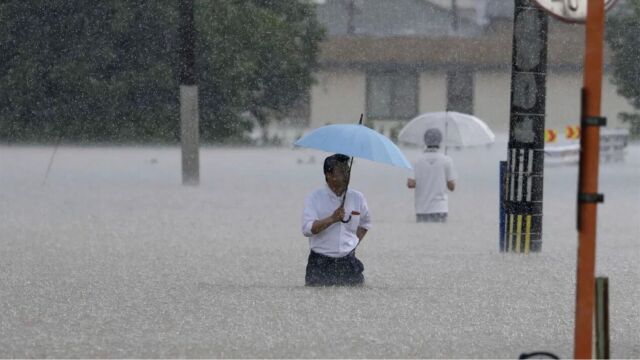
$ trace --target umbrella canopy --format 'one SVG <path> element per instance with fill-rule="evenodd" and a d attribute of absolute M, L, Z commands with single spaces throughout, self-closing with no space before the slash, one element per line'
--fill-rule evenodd
<path fill-rule="evenodd" d="M 442 133 L 444 137 L 442 146 L 457 146 L 462 147 L 484 145 L 493 143 L 495 140 L 495 136 L 488 126 L 483 121 L 473 115 L 450 111 L 446 112 L 434 112 L 421 114 L 413 119 L 402 128 L 398 137 L 399 141 L 409 144 L 420 145 L 424 145 L 424 141 L 423 136 L 428 129 L 435 128 L 439 129 Z"/>
<path fill-rule="evenodd" d="M 327 152 L 344 154 L 353 157 L 363 158 L 376 162 L 388 164 L 408 169 L 412 169 L 411 165 L 398 147 L 393 142 L 383 135 L 363 125 L 353 124 L 334 124 L 321 127 L 309 133 L 294 143 L 297 146 L 322 150 Z"/>

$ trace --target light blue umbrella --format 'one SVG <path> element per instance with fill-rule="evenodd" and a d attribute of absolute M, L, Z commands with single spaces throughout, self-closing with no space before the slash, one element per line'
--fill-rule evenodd
<path fill-rule="evenodd" d="M 363 125 L 357 124 L 334 124 L 321 127 L 309 133 L 294 143 L 297 146 L 322 150 L 327 152 L 343 154 L 353 157 L 363 158 L 376 162 L 388 164 L 408 169 L 412 169 L 411 165 L 398 147 L 393 142 L 383 135 Z"/>
<path fill-rule="evenodd" d="M 409 169 L 413 169 L 411 165 L 400 150 L 393 142 L 383 135 L 363 125 L 362 126 L 362 114 L 360 120 L 360 124 L 336 124 L 324 126 L 313 131 L 303 137 L 293 144 L 297 146 L 316 149 L 351 156 L 351 162 L 349 166 L 349 176 L 347 179 L 347 189 L 349 184 L 351 169 L 354 157 L 362 158 L 377 162 Z M 344 206 L 347 191 L 345 190 L 342 201 L 342 206 Z M 351 220 L 351 214 L 347 219 L 341 222 L 346 223 Z"/>

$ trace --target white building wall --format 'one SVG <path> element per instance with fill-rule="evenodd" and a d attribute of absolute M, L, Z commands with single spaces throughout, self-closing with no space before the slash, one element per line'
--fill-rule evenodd
<path fill-rule="evenodd" d="M 573 73 L 561 72 L 559 73 L 550 73 L 547 78 L 547 116 L 545 124 L 547 129 L 556 129 L 559 136 L 564 137 L 564 130 L 567 125 L 579 126 L 580 122 L 580 92 L 583 85 L 582 73 Z M 612 128 L 626 126 L 617 119 L 618 112 L 631 112 L 632 108 L 625 99 L 616 93 L 616 87 L 610 81 L 609 77 L 606 75 L 602 85 L 601 115 L 607 117 L 607 127 Z"/>
<path fill-rule="evenodd" d="M 509 128 L 511 74 L 506 72 L 477 72 L 475 76 L 474 103 L 474 115 L 485 121 L 494 132 L 508 134 Z M 580 91 L 583 81 L 581 72 L 554 72 L 547 75 L 546 111 L 545 128 L 557 130 L 559 137 L 564 137 L 564 130 L 567 125 L 578 126 L 580 113 Z M 616 94 L 616 87 L 607 79 L 603 81 L 602 98 L 602 115 L 608 117 L 608 127 L 626 127 L 617 118 L 618 112 L 629 112 L 633 109 L 624 98 Z"/>
<path fill-rule="evenodd" d="M 342 70 L 338 71 L 324 71 L 316 74 L 318 81 L 311 89 L 311 115 L 310 128 L 316 128 L 331 123 L 356 123 L 361 113 L 366 113 L 366 77 L 364 72 L 355 70 Z M 496 134 L 509 134 L 510 89 L 511 72 L 476 72 L 474 80 L 474 115 L 485 121 Z M 560 138 L 564 137 L 565 125 L 579 125 L 580 105 L 580 89 L 582 85 L 582 74 L 578 72 L 555 72 L 547 75 L 547 94 L 545 128 L 557 130 Z M 424 72 L 420 74 L 418 99 L 419 113 L 435 111 L 442 111 L 446 109 L 446 74 L 442 72 Z M 617 119 L 617 114 L 624 111 L 629 112 L 634 111 L 625 99 L 616 94 L 616 87 L 607 79 L 603 82 L 602 101 L 602 114 L 608 118 L 608 127 L 628 127 Z M 388 135 L 391 129 L 398 126 L 400 121 L 379 120 L 370 124 L 376 129 Z"/>
<path fill-rule="evenodd" d="M 582 78 L 581 73 L 549 73 L 547 76 L 547 82 L 546 105 L 547 116 L 545 120 L 545 128 L 558 130 L 558 138 L 564 138 L 564 130 L 565 126 L 570 125 L 578 126 L 580 122 L 580 89 L 582 85 Z"/>
<path fill-rule="evenodd" d="M 474 115 L 486 122 L 489 127 L 496 133 L 508 134 L 509 128 L 510 96 L 510 73 L 500 72 L 476 72 L 474 80 Z"/>
<path fill-rule="evenodd" d="M 357 123 L 361 113 L 365 113 L 366 83 L 366 78 L 364 72 L 345 70 L 338 70 L 334 71 L 323 71 L 316 73 L 317 83 L 312 87 L 311 91 L 310 128 L 314 129 L 330 123 Z"/>

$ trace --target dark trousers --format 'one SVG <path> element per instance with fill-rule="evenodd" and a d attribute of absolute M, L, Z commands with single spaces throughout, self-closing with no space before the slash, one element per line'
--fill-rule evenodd
<path fill-rule="evenodd" d="M 427 214 L 416 214 L 416 221 L 419 222 L 431 222 L 446 223 L 447 221 L 447 213 L 431 213 Z"/>
<path fill-rule="evenodd" d="M 333 258 L 310 251 L 306 271 L 305 282 L 307 286 L 355 286 L 364 284 L 364 277 L 363 273 L 364 267 L 361 261 L 355 257 L 355 251 L 341 258 Z"/>

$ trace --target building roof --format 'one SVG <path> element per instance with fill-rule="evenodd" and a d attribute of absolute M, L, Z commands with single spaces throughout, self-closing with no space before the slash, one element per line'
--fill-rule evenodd
<path fill-rule="evenodd" d="M 514 2 L 502 0 L 411 0 L 323 0 L 318 7 L 318 20 L 327 27 L 329 38 L 321 44 L 320 64 L 325 67 L 374 67 L 391 68 L 398 67 L 431 68 L 461 66 L 473 68 L 498 68 L 509 69 L 511 65 Z M 584 55 L 584 25 L 564 23 L 550 16 L 549 20 L 548 63 L 550 68 L 581 69 Z M 622 11 L 627 0 L 618 0 L 618 5 L 608 12 Z M 609 52 L 605 44 L 605 66 L 609 64 Z"/>
<path fill-rule="evenodd" d="M 320 64 L 325 67 L 400 67 L 431 68 L 461 66 L 472 68 L 495 68 L 510 69 L 512 48 L 512 20 L 493 22 L 482 35 L 476 37 L 440 36 L 436 37 L 416 36 L 403 36 L 381 37 L 351 35 L 330 37 L 321 44 Z M 578 69 L 582 67 L 584 52 L 584 26 L 577 24 L 566 24 L 550 18 L 549 25 L 548 54 L 547 59 L 550 68 L 565 68 Z M 607 51 L 605 51 L 605 65 L 608 61 Z"/>

